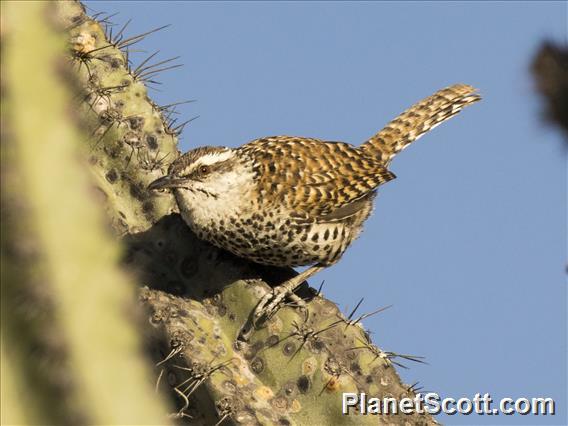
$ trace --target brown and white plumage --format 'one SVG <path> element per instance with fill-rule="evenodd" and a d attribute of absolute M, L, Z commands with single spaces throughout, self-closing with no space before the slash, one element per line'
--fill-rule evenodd
<path fill-rule="evenodd" d="M 255 159 L 254 172 L 258 195 L 268 207 L 279 205 L 284 206 L 298 216 L 308 216 L 320 222 L 341 218 L 337 212 L 367 195 L 380 185 L 395 178 L 394 174 L 386 169 L 382 163 L 361 153 L 356 147 L 343 142 L 329 142 L 317 139 L 286 136 L 275 136 L 255 140 L 238 149 L 241 153 Z"/>
<path fill-rule="evenodd" d="M 222 147 L 201 147 L 184 154 L 171 165 L 168 177 L 160 180 L 161 185 L 173 188 L 182 215 L 198 236 L 234 253 L 261 263 L 283 266 L 299 266 L 313 264 L 329 265 L 337 261 L 350 243 L 357 237 L 372 209 L 372 204 L 377 188 L 396 177 L 387 168 L 393 157 L 413 141 L 429 130 L 458 113 L 462 108 L 480 99 L 471 86 L 459 84 L 441 90 L 416 104 L 393 120 L 382 130 L 359 147 L 342 142 L 331 142 L 313 138 L 286 136 L 275 136 L 258 139 L 234 149 Z"/>
<path fill-rule="evenodd" d="M 470 85 L 458 84 L 441 90 L 411 107 L 389 123 L 385 128 L 358 147 L 342 142 L 330 142 L 312 138 L 285 136 L 266 137 L 252 141 L 237 148 L 215 147 L 201 147 L 184 154 L 171 165 L 168 175 L 150 184 L 151 189 L 172 188 L 183 218 L 199 237 L 238 255 L 260 263 L 281 266 L 316 265 L 281 286 L 279 299 L 315 272 L 336 262 L 360 232 L 364 222 L 370 214 L 377 188 L 396 177 L 387 168 L 395 155 L 426 132 L 455 115 L 468 105 L 478 101 L 480 97 Z M 263 300 L 259 305 L 260 310 L 266 305 L 273 310 L 278 302 Z"/>
<path fill-rule="evenodd" d="M 465 107 L 480 100 L 480 95 L 476 93 L 476 89 L 471 86 L 463 84 L 456 84 L 443 89 L 415 104 L 391 121 L 380 131 L 358 148 L 364 153 L 378 159 L 387 166 L 395 155 L 424 134 L 460 112 Z"/>

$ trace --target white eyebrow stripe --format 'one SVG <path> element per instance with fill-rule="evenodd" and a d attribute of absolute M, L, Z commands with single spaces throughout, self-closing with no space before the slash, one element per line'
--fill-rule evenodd
<path fill-rule="evenodd" d="M 221 162 L 227 160 L 231 158 L 235 155 L 233 151 L 229 150 L 224 151 L 206 154 L 199 158 L 198 163 L 202 165 L 210 165 Z"/>

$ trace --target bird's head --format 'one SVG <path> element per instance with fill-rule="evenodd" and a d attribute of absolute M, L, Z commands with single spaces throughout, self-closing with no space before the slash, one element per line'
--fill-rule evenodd
<path fill-rule="evenodd" d="M 149 185 L 148 190 L 160 190 L 169 189 L 173 190 L 179 203 L 180 196 L 190 201 L 217 200 L 232 192 L 240 180 L 239 176 L 243 174 L 243 166 L 234 150 L 226 147 L 211 147 L 207 146 L 192 150 L 179 157 L 170 165 L 167 175 L 154 181 Z"/>

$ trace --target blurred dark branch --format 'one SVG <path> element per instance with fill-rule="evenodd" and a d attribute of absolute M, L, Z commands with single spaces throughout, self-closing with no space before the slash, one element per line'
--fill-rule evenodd
<path fill-rule="evenodd" d="M 563 130 L 568 142 L 568 46 L 565 44 L 557 44 L 547 41 L 542 44 L 534 58 L 531 65 L 531 70 L 534 77 L 537 89 L 545 101 L 546 108 L 545 112 L 547 120 L 560 126 Z"/>

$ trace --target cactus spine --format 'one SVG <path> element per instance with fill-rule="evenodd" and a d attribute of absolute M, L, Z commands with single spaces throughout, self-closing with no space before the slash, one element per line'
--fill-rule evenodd
<path fill-rule="evenodd" d="M 149 194 L 145 186 L 160 175 L 177 154 L 177 128 L 163 116 L 166 109 L 149 100 L 143 81 L 158 68 L 130 69 L 123 50 L 144 38 L 105 33 L 104 25 L 86 16 L 80 3 L 69 1 L 25 7 L 6 6 L 4 59 L 3 104 L 7 112 L 2 131 L 8 142 L 2 146 L 3 230 L 2 282 L 3 298 L 2 352 L 12 368 L 1 384 L 21 393 L 34 379 L 42 384 L 42 391 L 29 395 L 32 411 L 10 398 L 10 420 L 35 423 L 38 419 L 58 423 L 167 423 L 168 419 L 189 424 L 317 424 L 436 423 L 427 415 L 342 416 L 341 392 L 365 392 L 372 396 L 414 397 L 414 390 L 400 383 L 389 354 L 372 345 L 360 322 L 345 319 L 334 304 L 305 288 L 304 295 L 310 300 L 306 314 L 284 307 L 264 328 L 256 331 L 247 345 L 234 344 L 239 329 L 269 281 L 280 282 L 292 271 L 256 266 L 198 240 L 179 217 L 172 197 Z M 46 338 L 48 359 L 58 367 L 42 378 L 24 352 Z M 71 75 L 62 77 L 63 64 L 56 61 L 62 45 L 49 26 L 55 24 L 66 29 Z M 36 27 L 48 33 L 33 37 L 17 24 L 33 15 Z M 132 297 L 136 283 L 145 321 L 137 322 Z M 14 312 L 21 289 L 26 289 L 25 304 L 35 314 Z M 149 387 L 147 353 L 153 362 L 157 394 Z M 50 71 L 32 84 L 24 78 L 39 69 Z M 19 252 L 28 240 L 39 252 Z M 115 237 L 106 232 L 101 220 L 102 211 Z M 41 50 L 32 58 L 17 52 Z M 175 408 L 166 408 L 164 394 Z M 116 267 L 120 256 L 122 269 Z"/>

